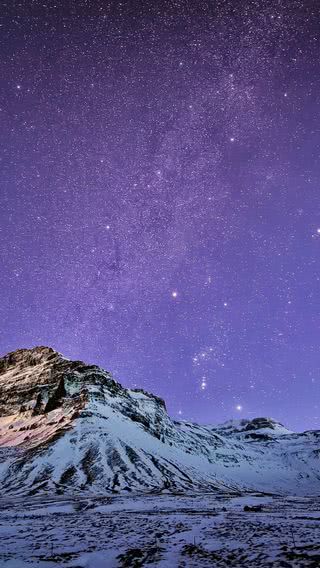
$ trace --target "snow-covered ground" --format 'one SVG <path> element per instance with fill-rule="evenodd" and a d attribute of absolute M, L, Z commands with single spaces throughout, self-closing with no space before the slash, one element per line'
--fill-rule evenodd
<path fill-rule="evenodd" d="M 132 567 L 153 565 L 166 568 L 183 567 L 291 567 L 320 567 L 320 498 L 311 498 L 255 495 L 234 497 L 227 495 L 212 494 L 122 496 L 96 497 L 91 495 L 75 498 L 34 496 L 28 499 L 1 499 L 0 504 L 0 566 L 9 568 L 42 567 L 93 568 Z"/>

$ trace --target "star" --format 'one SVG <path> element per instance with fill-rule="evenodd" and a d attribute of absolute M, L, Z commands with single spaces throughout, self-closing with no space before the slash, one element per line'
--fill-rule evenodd
<path fill-rule="evenodd" d="M 167 397 L 175 412 L 202 422 L 228 420 L 232 416 L 241 418 L 260 406 L 262 396 L 274 417 L 296 430 L 317 427 L 310 411 L 320 388 L 318 352 L 316 348 L 319 274 L 317 264 L 320 242 L 320 218 L 312 204 L 318 202 L 318 170 L 314 154 L 320 142 L 317 126 L 317 47 L 308 31 L 316 28 L 318 16 L 308 2 L 292 2 L 287 27 L 270 5 L 280 2 L 246 2 L 247 27 L 235 18 L 231 34 L 226 22 L 241 1 L 217 2 L 217 10 L 211 10 L 209 1 L 202 3 L 199 18 L 191 18 L 189 2 L 175 2 L 161 15 L 151 6 L 152 17 L 145 19 L 142 2 L 128 12 L 121 0 L 106 10 L 102 1 L 98 26 L 92 25 L 90 2 L 74 2 L 74 20 L 90 22 L 82 28 L 82 45 L 73 45 L 74 28 L 66 3 L 57 3 L 57 21 L 48 26 L 47 9 L 37 15 L 37 6 L 30 7 L 30 19 L 24 17 L 23 1 L 16 3 L 17 24 L 12 27 L 10 2 L 4 2 L 3 30 L 7 39 L 8 81 L 2 85 L 3 117 L 1 162 L 6 171 L 3 181 L 5 200 L 0 212 L 0 255 L 6 262 L 0 285 L 0 296 L 15 300 L 0 303 L 0 321 L 12 321 L 2 351 L 49 340 L 60 350 L 119 372 L 119 381 L 136 380 L 137 386 Z M 54 65 L 52 54 L 59 53 L 62 45 L 71 52 L 61 66 Z M 185 42 L 182 28 L 172 34 L 176 8 L 189 37 Z M 51 46 L 37 54 L 33 49 L 41 30 L 41 44 Z M 303 378 L 307 369 L 316 382 L 308 389 Z M 217 403 L 213 417 L 209 399 L 212 390 Z M 103 21 L 107 23 L 108 35 L 117 41 L 105 41 Z M 287 368 L 296 371 L 297 378 L 290 382 Z M 69 317 L 78 305 L 78 318 Z M 275 388 L 287 395 L 274 397 Z M 24 36 L 23 49 L 16 49 Z M 301 73 L 307 60 L 308 73 Z M 301 19 L 301 3 L 306 17 Z"/>

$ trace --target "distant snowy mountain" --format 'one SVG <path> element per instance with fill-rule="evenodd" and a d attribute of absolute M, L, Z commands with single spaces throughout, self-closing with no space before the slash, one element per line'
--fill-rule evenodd
<path fill-rule="evenodd" d="M 215 430 L 224 436 L 230 436 L 240 439 L 252 439 L 261 440 L 274 439 L 283 435 L 293 434 L 293 432 L 284 427 L 282 424 L 270 418 L 257 418 L 250 420 L 246 419 L 230 420 L 222 424 L 215 427 Z"/>
<path fill-rule="evenodd" d="M 99 494 L 123 491 L 228 491 L 232 492 L 255 491 L 312 495 L 320 492 L 320 430 L 298 434 L 291 432 L 279 423 L 269 418 L 258 418 L 251 420 L 230 421 L 218 426 L 201 426 L 193 423 L 172 421 L 169 417 L 163 400 L 142 390 L 125 389 L 107 372 L 96 366 L 66 359 L 49 347 L 37 347 L 33 349 L 21 349 L 0 359 L 0 489 L 3 494 L 50 492 L 54 491 L 70 493 L 84 491 Z"/>

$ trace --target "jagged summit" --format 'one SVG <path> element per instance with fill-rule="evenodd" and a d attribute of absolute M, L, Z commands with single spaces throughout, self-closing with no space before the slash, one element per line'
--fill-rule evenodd
<path fill-rule="evenodd" d="M 0 416 L 8 415 L 18 412 L 36 409 L 39 414 L 41 404 L 45 409 L 45 404 L 49 402 L 52 396 L 56 398 L 56 391 L 60 388 L 60 392 L 68 386 L 79 384 L 79 388 L 83 386 L 85 382 L 93 383 L 100 380 L 109 381 L 114 385 L 116 385 L 110 374 L 94 365 L 87 365 L 81 361 L 72 361 L 65 358 L 50 347 L 38 346 L 30 349 L 20 349 L 7 355 L 0 359 Z"/>
<path fill-rule="evenodd" d="M 52 355 L 61 356 L 61 355 L 51 347 L 42 345 L 41 345 L 30 348 L 21 348 L 7 354 L 0 359 L 1 363 L 6 361 L 10 364 L 17 364 L 22 361 L 25 362 L 38 361 L 41 359 L 47 359 L 48 357 L 52 357 Z"/>
<path fill-rule="evenodd" d="M 292 433 L 271 418 L 258 418 L 251 420 L 230 421 L 218 426 L 202 426 L 192 423 L 171 421 L 163 400 L 140 389 L 126 389 L 114 380 L 111 374 L 97 366 L 69 360 L 49 347 L 40 346 L 32 349 L 20 349 L 0 359 L 0 485 L 1 491 L 18 493 L 90 491 L 96 493 L 127 491 L 184 491 L 188 490 L 211 491 L 269 491 L 299 493 L 304 494 L 318 492 L 320 479 L 319 461 L 320 432 Z"/>

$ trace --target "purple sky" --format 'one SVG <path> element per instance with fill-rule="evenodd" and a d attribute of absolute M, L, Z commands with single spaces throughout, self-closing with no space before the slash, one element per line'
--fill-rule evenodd
<path fill-rule="evenodd" d="M 233 417 L 273 416 L 294 429 L 320 428 L 319 284 L 320 222 L 320 78 L 319 7 L 317 1 L 165 1 L 14 1 L 2 2 L 0 20 L 0 189 L 1 195 L 0 352 L 47 343 L 69 357 L 96 363 L 113 372 L 125 386 L 140 386 L 165 398 L 171 416 L 214 424 Z"/>

